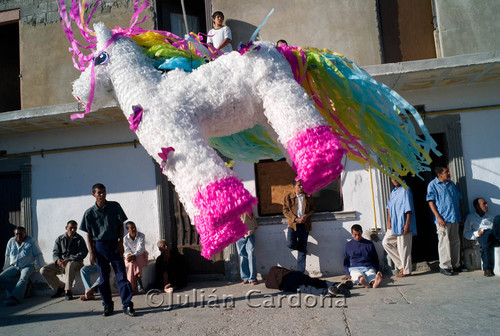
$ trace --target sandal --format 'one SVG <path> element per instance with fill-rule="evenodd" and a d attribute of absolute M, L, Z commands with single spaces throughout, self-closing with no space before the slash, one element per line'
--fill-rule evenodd
<path fill-rule="evenodd" d="M 398 278 L 402 278 L 407 277 L 412 275 L 411 273 L 407 274 L 405 274 L 401 273 L 395 276 Z"/>
<path fill-rule="evenodd" d="M 90 294 L 85 293 L 84 295 L 80 296 L 80 300 L 85 301 L 94 300 L 95 298 L 94 294 L 92 293 L 88 293 Z"/>

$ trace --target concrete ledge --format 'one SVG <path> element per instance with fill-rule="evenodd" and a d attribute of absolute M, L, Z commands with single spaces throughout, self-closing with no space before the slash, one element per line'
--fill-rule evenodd
<path fill-rule="evenodd" d="M 357 218 L 356 211 L 341 211 L 337 212 L 327 212 L 315 213 L 312 217 L 312 222 L 335 221 L 339 221 L 356 220 Z M 271 225 L 280 225 L 287 224 L 287 218 L 281 215 L 276 216 L 262 217 L 257 218 L 258 226 Z"/>

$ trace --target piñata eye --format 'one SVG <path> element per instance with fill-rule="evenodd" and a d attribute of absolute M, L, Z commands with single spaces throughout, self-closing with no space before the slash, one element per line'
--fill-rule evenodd
<path fill-rule="evenodd" d="M 94 63 L 95 65 L 99 65 L 104 64 L 108 61 L 109 57 L 107 53 L 105 52 L 101 52 L 96 58 L 95 56 Z"/>

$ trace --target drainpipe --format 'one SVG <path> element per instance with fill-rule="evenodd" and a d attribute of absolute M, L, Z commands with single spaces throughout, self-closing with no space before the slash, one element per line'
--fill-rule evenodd
<path fill-rule="evenodd" d="M 438 22 L 438 11 L 437 7 L 436 0 L 431 0 L 432 14 L 433 18 L 434 32 L 434 38 L 436 54 L 436 57 L 439 58 L 443 57 L 443 53 L 442 46 L 440 42 L 440 38 Z"/>
<path fill-rule="evenodd" d="M 370 236 L 371 236 L 371 240 L 378 241 L 378 229 L 377 225 L 376 212 L 374 195 L 374 191 L 372 178 L 372 174 L 371 165 L 369 164 L 370 184 L 371 188 L 372 204 L 373 210 L 374 224 L 374 228 L 370 231 L 372 232 Z"/>

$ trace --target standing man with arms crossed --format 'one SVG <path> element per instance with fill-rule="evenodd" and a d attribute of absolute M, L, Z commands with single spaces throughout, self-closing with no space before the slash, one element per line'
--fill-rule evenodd
<path fill-rule="evenodd" d="M 95 204 L 85 212 L 81 225 L 81 230 L 88 233 L 88 239 L 90 259 L 91 265 L 96 261 L 98 271 L 101 281 L 99 285 L 99 291 L 103 301 L 104 311 L 103 316 L 109 316 L 114 312 L 114 307 L 109 280 L 110 264 L 113 268 L 118 286 L 123 307 L 124 314 L 131 316 L 136 316 L 132 301 L 133 291 L 130 283 L 127 279 L 123 256 L 124 249 L 123 244 L 123 240 L 124 232 L 123 223 L 127 218 L 119 203 L 106 200 L 106 189 L 103 184 L 97 183 L 92 188 L 92 193 L 96 200 Z"/>
<path fill-rule="evenodd" d="M 398 181 L 390 179 L 395 188 L 392 190 L 389 201 L 387 205 L 388 215 L 388 229 L 382 243 L 385 250 L 389 256 L 394 262 L 399 271 L 397 277 L 405 277 L 411 275 L 412 267 L 412 261 L 411 257 L 412 247 L 412 236 L 417 234 L 413 200 L 413 196 L 410 188 L 404 189 Z"/>
<path fill-rule="evenodd" d="M 306 195 L 303 190 L 301 181 L 294 181 L 294 191 L 285 196 L 283 207 L 283 214 L 288 220 L 287 247 L 298 251 L 297 262 L 297 271 L 301 272 L 305 272 L 306 263 L 307 245 L 308 235 L 312 228 L 311 217 L 314 212 L 314 203 L 313 199 L 310 195 Z"/>
<path fill-rule="evenodd" d="M 435 170 L 437 177 L 429 183 L 427 190 L 427 199 L 429 206 L 435 217 L 438 239 L 438 249 L 441 273 L 448 276 L 455 275 L 459 272 L 467 272 L 468 270 L 462 267 L 460 263 L 460 248 L 459 225 L 463 227 L 463 222 L 462 207 L 460 201 L 462 197 L 455 184 L 451 181 L 449 168 L 445 167 L 436 167 Z"/>

